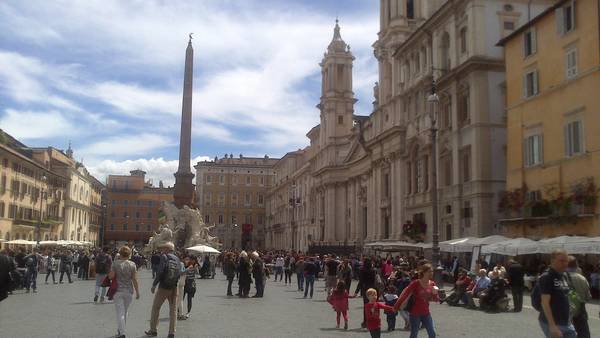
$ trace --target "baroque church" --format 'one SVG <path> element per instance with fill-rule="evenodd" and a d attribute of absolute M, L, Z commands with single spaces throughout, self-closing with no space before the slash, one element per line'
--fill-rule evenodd
<path fill-rule="evenodd" d="M 432 161 L 437 158 L 438 209 L 439 239 L 444 240 L 468 236 L 486 236 L 497 232 L 498 202 L 505 185 L 506 149 L 505 83 L 503 52 L 495 43 L 552 3 L 548 0 L 531 1 L 528 5 L 521 1 L 433 0 L 381 0 L 379 38 L 373 45 L 379 68 L 379 81 L 375 84 L 373 110 L 369 116 L 355 115 L 352 79 L 353 55 L 341 35 L 337 20 L 332 39 L 321 62 L 322 90 L 319 105 L 320 123 L 307 133 L 310 143 L 306 148 L 286 154 L 275 166 L 275 184 L 267 196 L 266 205 L 265 247 L 277 249 L 350 252 L 370 242 L 386 240 L 402 240 L 412 242 L 429 242 L 432 238 Z M 437 130 L 437 150 L 434 155 L 431 142 L 432 116 Z M 433 86 L 439 98 L 438 102 L 427 102 Z"/>

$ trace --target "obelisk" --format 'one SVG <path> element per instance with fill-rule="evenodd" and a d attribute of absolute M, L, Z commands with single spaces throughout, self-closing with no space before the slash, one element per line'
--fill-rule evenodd
<path fill-rule="evenodd" d="M 192 182 L 194 175 L 191 171 L 191 134 L 192 112 L 193 65 L 193 50 L 191 42 L 192 38 L 192 34 L 190 32 L 188 45 L 186 50 L 184 80 L 181 125 L 178 171 L 175 173 L 174 202 L 177 208 L 182 208 L 186 205 L 192 208 L 194 193 L 194 186 Z"/>

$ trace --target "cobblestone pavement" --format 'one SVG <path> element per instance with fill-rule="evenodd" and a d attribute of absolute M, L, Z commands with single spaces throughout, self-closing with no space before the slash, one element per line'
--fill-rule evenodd
<path fill-rule="evenodd" d="M 368 331 L 360 329 L 362 299 L 351 299 L 349 331 L 335 330 L 335 314 L 325 300 L 322 281 L 316 283 L 317 289 L 313 299 L 302 299 L 302 295 L 296 291 L 296 286 L 286 286 L 281 282 L 268 281 L 264 299 L 242 299 L 224 296 L 227 282 L 219 274 L 215 280 L 198 280 L 198 287 L 190 320 L 178 322 L 176 337 L 369 337 Z M 93 304 L 94 281 L 77 281 L 72 284 L 45 285 L 43 281 L 44 275 L 39 275 L 39 292 L 35 294 L 19 292 L 0 303 L 0 338 L 81 337 L 85 338 L 112 337 L 116 334 L 116 316 L 113 304 Z M 512 313 L 490 314 L 442 305 L 432 304 L 431 308 L 438 334 L 440 338 L 456 337 L 531 338 L 542 337 L 537 322 L 537 312 L 528 306 L 520 314 Z M 146 270 L 140 273 L 141 299 L 133 302 L 130 310 L 127 337 L 144 337 L 143 333 L 148 327 L 152 296 L 150 292 L 151 276 Z M 592 336 L 600 337 L 600 321 L 598 317 L 598 305 L 588 305 Z M 166 302 L 161 312 L 158 337 L 166 337 L 168 322 Z M 382 337 L 409 337 L 408 333 L 403 331 L 383 332 Z M 427 332 L 421 331 L 420 336 L 425 337 Z M 383 329 L 387 326 L 382 316 Z M 531 304 L 526 297 L 524 304 Z M 400 327 L 402 321 L 398 316 Z"/>

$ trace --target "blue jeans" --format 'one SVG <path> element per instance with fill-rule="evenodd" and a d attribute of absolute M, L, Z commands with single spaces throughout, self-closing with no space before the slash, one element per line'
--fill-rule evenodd
<path fill-rule="evenodd" d="M 566 326 L 561 325 L 557 325 L 557 326 L 560 330 L 562 332 L 563 338 L 577 338 L 577 333 L 573 325 L 571 324 L 570 324 Z M 539 322 L 543 332 L 546 337 L 550 338 L 551 336 L 549 332 L 549 328 L 548 323 L 544 322 L 540 320 Z"/>
<path fill-rule="evenodd" d="M 409 317 L 410 327 L 411 331 L 410 338 L 417 338 L 419 330 L 422 324 L 426 328 L 429 338 L 435 338 L 436 334 L 434 328 L 433 319 L 432 321 L 431 313 L 427 315 L 417 316 L 410 315 Z"/>
<path fill-rule="evenodd" d="M 303 290 L 304 288 L 304 276 L 302 272 L 298 273 L 297 272 L 298 289 L 299 290 Z"/>
<path fill-rule="evenodd" d="M 38 271 L 37 273 L 36 268 L 28 268 L 25 275 L 25 286 L 28 291 L 31 287 L 34 290 L 36 290 L 37 286 L 36 284 Z"/>
<path fill-rule="evenodd" d="M 313 292 L 315 277 L 314 275 L 307 275 L 305 278 L 305 282 L 304 297 L 306 297 L 308 293 L 309 288 L 310 286 L 310 296 L 312 299 L 313 295 Z"/>

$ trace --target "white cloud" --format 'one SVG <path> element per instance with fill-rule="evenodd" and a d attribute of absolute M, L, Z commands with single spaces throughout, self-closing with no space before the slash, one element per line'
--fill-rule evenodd
<path fill-rule="evenodd" d="M 78 151 L 85 158 L 89 157 L 106 156 L 118 157 L 127 156 L 138 156 L 147 154 L 155 150 L 176 145 L 177 143 L 172 139 L 159 134 L 147 133 L 136 135 L 115 136 L 103 139 L 87 145 L 82 148 Z"/>
<path fill-rule="evenodd" d="M 142 158 L 134 160 L 117 161 L 113 160 L 104 160 L 97 163 L 87 166 L 91 173 L 104 183 L 108 175 L 128 175 L 130 170 L 140 169 L 147 172 L 146 179 L 151 179 L 156 186 L 162 180 L 165 186 L 171 186 L 175 183 L 173 174 L 177 171 L 178 165 L 178 160 L 166 160 L 161 157 L 148 159 Z M 193 166 L 201 161 L 210 160 L 207 156 L 199 156 L 191 160 L 191 166 L 193 172 Z"/>
<path fill-rule="evenodd" d="M 72 136 L 78 134 L 80 130 L 75 127 L 69 119 L 65 118 L 59 111 L 19 111 L 11 109 L 7 109 L 4 114 L 0 119 L 0 127 L 13 136 L 19 139 L 27 140 L 44 139 L 59 137 Z"/>

